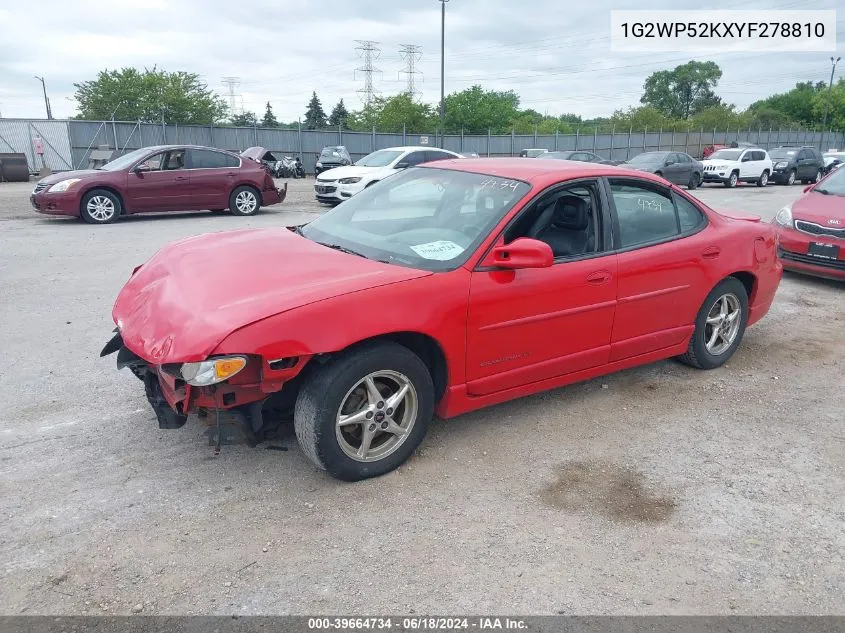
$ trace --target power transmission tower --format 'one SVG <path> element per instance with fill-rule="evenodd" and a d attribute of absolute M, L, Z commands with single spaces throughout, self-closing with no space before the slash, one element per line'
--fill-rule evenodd
<path fill-rule="evenodd" d="M 356 69 L 355 73 L 361 72 L 364 76 L 364 87 L 357 91 L 361 98 L 365 106 L 371 106 L 374 96 L 381 93 L 373 87 L 373 74 L 382 72 L 373 66 L 373 61 L 379 58 L 381 54 L 381 50 L 378 46 L 379 42 L 364 40 L 356 40 L 357 45 L 356 49 L 363 58 L 363 66 Z"/>
<path fill-rule="evenodd" d="M 404 69 L 398 72 L 407 76 L 407 90 L 412 100 L 419 95 L 420 91 L 416 89 L 416 80 L 415 75 L 419 74 L 422 75 L 422 71 L 416 70 L 416 63 L 422 58 L 422 48 L 417 45 L 406 44 L 401 46 L 400 51 L 400 57 L 404 60 L 406 65 Z"/>
<path fill-rule="evenodd" d="M 222 82 L 228 89 L 228 94 L 231 114 L 236 114 L 236 98 L 241 95 L 235 93 L 235 89 L 240 85 L 241 81 L 239 77 L 227 76 L 222 78 Z"/>

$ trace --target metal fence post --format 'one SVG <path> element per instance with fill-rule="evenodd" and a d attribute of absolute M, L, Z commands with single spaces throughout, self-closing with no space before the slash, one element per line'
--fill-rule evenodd
<path fill-rule="evenodd" d="M 31 122 L 27 122 L 28 135 L 30 144 L 31 154 L 30 154 L 33 166 L 36 166 L 36 164 L 33 135 Z"/>
<path fill-rule="evenodd" d="M 212 122 L 209 127 L 210 129 L 210 144 L 213 148 L 214 146 L 214 140 L 213 131 L 214 127 Z"/>
<path fill-rule="evenodd" d="M 178 144 L 179 142 L 179 132 L 178 123 L 174 123 L 174 144 Z M 165 142 L 166 144 L 166 139 Z"/>
<path fill-rule="evenodd" d="M 513 127 L 512 126 L 511 139 L 510 156 L 513 157 L 514 153 L 514 136 L 515 132 Z"/>
<path fill-rule="evenodd" d="M 141 122 L 139 118 L 138 122 L 139 136 L 139 143 L 141 148 L 145 147 L 144 146 L 143 137 L 143 127 Z"/>
<path fill-rule="evenodd" d="M 657 148 L 659 152 L 662 150 L 662 124 L 661 126 L 658 133 L 658 144 Z"/>
<path fill-rule="evenodd" d="M 597 124 L 594 128 L 593 148 L 592 148 L 594 153 L 596 150 L 597 142 L 598 128 Z"/>
<path fill-rule="evenodd" d="M 303 145 L 302 138 L 302 130 L 301 119 L 298 119 L 298 141 L 299 151 L 300 157 L 302 154 L 302 149 Z"/>
<path fill-rule="evenodd" d="M 557 128 L 555 134 L 554 150 L 557 151 L 558 149 L 558 143 L 559 131 Z"/>
<path fill-rule="evenodd" d="M 575 140 L 575 144 L 574 149 L 577 150 L 578 148 L 580 126 L 576 126 Z"/>
<path fill-rule="evenodd" d="M 611 131 L 610 152 L 610 157 L 612 157 L 614 149 L 615 143 L 615 124 L 613 124 L 612 127 Z"/>
<path fill-rule="evenodd" d="M 537 145 L 537 125 L 535 124 L 534 129 L 534 131 L 533 144 L 535 148 Z"/>
<path fill-rule="evenodd" d="M 675 126 L 673 125 L 672 131 L 671 142 L 671 146 L 670 151 L 674 151 L 675 141 Z"/>
<path fill-rule="evenodd" d="M 643 151 L 644 153 L 647 149 L 647 137 L 648 129 L 647 124 L 645 127 L 644 125 L 643 138 Z"/>
<path fill-rule="evenodd" d="M 407 124 L 403 123 L 403 145 L 407 145 L 407 140 L 406 125 Z"/>
<path fill-rule="evenodd" d="M 257 120 L 254 125 L 253 132 L 254 130 L 254 145 L 256 146 L 258 145 L 257 126 Z M 238 148 L 233 148 L 236 149 Z"/>
<path fill-rule="evenodd" d="M 460 152 L 463 152 L 464 147 L 464 129 L 465 128 L 461 127 L 460 146 Z"/>
<path fill-rule="evenodd" d="M 629 131 L 626 151 L 626 155 L 625 160 L 627 161 L 630 157 L 631 142 L 632 136 L 632 125 L 629 125 Z M 613 158 L 611 155 L 611 159 Z"/>
<path fill-rule="evenodd" d="M 689 149 L 689 125 L 687 125 L 684 147 L 684 153 L 688 154 L 689 152 L 688 147 Z"/>
<path fill-rule="evenodd" d="M 343 145 L 342 126 L 342 121 L 340 121 L 338 125 L 338 136 L 339 140 L 338 145 L 341 146 Z M 404 131 L 404 123 L 403 125 L 403 133 Z"/>
<path fill-rule="evenodd" d="M 702 145 L 703 129 L 703 125 L 702 127 L 701 125 L 698 139 L 698 143 L 697 158 L 698 158 L 702 156 Z"/>
<path fill-rule="evenodd" d="M 112 118 L 112 124 L 113 132 L 114 144 L 115 152 L 119 151 L 118 150 L 118 141 L 116 128 L 116 124 L 114 118 Z"/>
<path fill-rule="evenodd" d="M 487 141 L 487 145 L 486 147 L 487 151 L 486 153 L 488 158 L 490 155 L 490 146 L 491 128 L 488 128 Z"/>
<path fill-rule="evenodd" d="M 376 147 L 375 148 L 376 142 L 376 127 L 374 124 L 372 128 L 371 145 L 371 151 L 375 151 Z"/>
<path fill-rule="evenodd" d="M 711 145 L 715 145 L 716 141 L 716 127 L 714 127 L 711 141 Z"/>

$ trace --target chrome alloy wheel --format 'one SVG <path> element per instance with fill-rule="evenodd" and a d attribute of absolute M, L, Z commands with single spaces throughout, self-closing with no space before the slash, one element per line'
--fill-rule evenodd
<path fill-rule="evenodd" d="M 336 435 L 339 446 L 348 457 L 359 462 L 372 462 L 380 460 L 395 452 L 405 441 L 413 428 L 418 414 L 418 399 L 416 389 L 406 376 L 396 371 L 384 370 L 370 373 L 351 388 L 344 397 L 336 417 Z"/>
<path fill-rule="evenodd" d="M 719 297 L 714 303 L 708 312 L 705 324 L 705 346 L 708 352 L 714 356 L 718 356 L 726 352 L 731 346 L 735 340 L 739 331 L 741 320 L 741 304 L 737 296 L 730 292 Z"/>
<path fill-rule="evenodd" d="M 251 214 L 257 207 L 258 201 L 254 193 L 250 191 L 241 191 L 236 197 L 235 202 L 238 212 L 245 214 Z"/>
<path fill-rule="evenodd" d="M 100 195 L 91 197 L 86 206 L 86 210 L 91 218 L 99 222 L 105 222 L 113 218 L 116 212 L 115 204 L 110 198 Z"/>

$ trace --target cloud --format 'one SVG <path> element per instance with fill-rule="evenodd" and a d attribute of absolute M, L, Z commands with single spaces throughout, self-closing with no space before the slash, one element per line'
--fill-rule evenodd
<path fill-rule="evenodd" d="M 351 108 L 361 107 L 357 91 L 364 85 L 356 40 L 377 40 L 382 52 L 373 65 L 382 71 L 373 76 L 376 88 L 384 94 L 394 94 L 405 87 L 399 48 L 401 44 L 420 44 L 423 52 L 416 83 L 426 101 L 438 102 L 440 82 L 440 3 L 435 0 L 310 0 L 254 0 L 245 3 L 228 0 L 112 0 L 104 12 L 101 0 L 48 1 L 23 11 L 0 8 L 0 111 L 4 116 L 37 117 L 45 114 L 39 84 L 32 75 L 45 76 L 55 117 L 73 115 L 73 83 L 93 78 L 100 69 L 128 66 L 194 71 L 223 96 L 227 93 L 221 79 L 227 75 L 241 78 L 236 105 L 260 114 L 269 100 L 280 120 L 290 121 L 302 116 L 312 90 L 316 90 L 328 111 L 341 96 Z M 727 101 L 743 106 L 772 93 L 787 90 L 799 80 L 827 81 L 830 68 L 827 55 L 814 53 L 728 54 L 610 53 L 609 12 L 623 3 L 606 0 L 579 3 L 571 0 L 451 0 L 446 6 L 446 92 L 478 84 L 491 89 L 517 91 L 524 106 L 551 113 L 573 112 L 586 116 L 609 115 L 613 110 L 637 104 L 646 75 L 693 59 L 714 59 L 725 71 L 718 91 Z M 741 8 L 759 8 L 764 20 L 767 8 L 810 9 L 836 8 L 836 0 L 752 0 Z M 653 9 L 700 9 L 698 0 L 652 0 L 638 4 Z M 842 40 L 843 19 L 838 24 Z"/>

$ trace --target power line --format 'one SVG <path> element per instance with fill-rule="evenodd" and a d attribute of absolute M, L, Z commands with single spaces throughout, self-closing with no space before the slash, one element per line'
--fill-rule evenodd
<path fill-rule="evenodd" d="M 379 42 L 364 40 L 356 40 L 357 45 L 356 49 L 363 58 L 363 66 L 356 69 L 355 73 L 361 72 L 364 76 L 364 87 L 356 92 L 361 96 L 364 106 L 371 106 L 374 97 L 380 92 L 374 88 L 373 81 L 373 73 L 381 73 L 380 69 L 374 68 L 373 61 L 379 58 L 381 54 L 381 50 L 378 46 Z"/>
<path fill-rule="evenodd" d="M 236 87 L 240 86 L 241 81 L 239 77 L 226 76 L 221 80 L 224 85 L 228 87 L 228 94 L 230 106 L 230 110 L 233 115 L 236 111 L 236 97 L 241 96 L 235 93 Z"/>
<path fill-rule="evenodd" d="M 400 46 L 400 57 L 404 60 L 406 65 L 404 69 L 398 72 L 400 75 L 405 73 L 407 81 L 407 91 L 412 100 L 421 94 L 416 88 L 416 75 L 422 75 L 422 71 L 416 70 L 416 63 L 421 60 L 422 54 L 422 48 L 417 45 L 408 44 Z"/>

